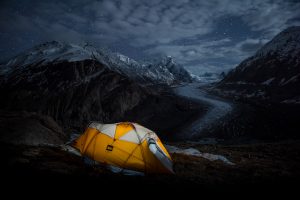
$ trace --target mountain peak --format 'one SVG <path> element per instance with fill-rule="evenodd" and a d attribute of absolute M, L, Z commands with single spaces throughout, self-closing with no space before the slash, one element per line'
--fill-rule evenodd
<path fill-rule="evenodd" d="M 287 55 L 291 56 L 292 57 L 298 56 L 297 52 L 299 52 L 300 48 L 300 26 L 294 26 L 286 29 L 281 32 L 259 50 L 258 51 L 256 55 L 261 55 L 272 54 L 276 53 L 283 57 Z M 293 53 L 290 52 L 294 50 L 298 50 Z"/>
<path fill-rule="evenodd" d="M 240 63 L 237 68 L 233 69 L 219 84 L 219 87 L 228 90 L 234 91 L 234 95 L 250 98 L 257 98 L 274 102 L 280 102 L 284 103 L 289 102 L 299 102 L 300 96 L 299 88 L 300 86 L 300 75 L 299 71 L 300 67 L 300 26 L 292 27 L 286 29 L 274 37 L 271 41 L 266 44 L 253 56 Z"/>
<path fill-rule="evenodd" d="M 166 58 L 168 62 L 174 62 L 173 57 L 171 56 L 167 56 Z"/>
<path fill-rule="evenodd" d="M 300 30 L 300 26 L 291 26 L 282 31 L 282 33 L 289 32 L 295 32 L 293 31 L 299 32 Z"/>

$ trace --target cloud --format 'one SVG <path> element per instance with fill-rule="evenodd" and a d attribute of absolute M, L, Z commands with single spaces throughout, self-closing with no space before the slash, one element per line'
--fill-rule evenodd
<path fill-rule="evenodd" d="M 171 44 L 159 45 L 152 48 L 147 49 L 146 52 L 149 54 L 153 54 L 153 55 L 157 54 L 166 55 L 172 56 L 181 61 L 182 64 L 192 61 L 196 59 L 203 59 L 214 58 L 225 57 L 224 52 L 225 51 L 220 51 L 222 45 L 223 47 L 228 46 L 227 44 L 232 41 L 228 38 L 224 38 L 224 39 L 209 41 L 211 40 L 206 40 L 199 43 L 201 44 L 181 45 L 176 45 Z"/>
<path fill-rule="evenodd" d="M 299 25 L 300 23 L 295 22 L 294 24 L 290 24 L 290 20 L 296 18 L 300 16 L 299 9 L 300 11 L 300 2 L 290 1 L 284 1 L 277 0 L 273 1 L 257 1 L 252 7 L 252 9 L 247 10 L 244 15 L 242 15 L 243 20 L 250 26 L 253 31 L 260 31 L 267 35 L 266 36 L 270 38 L 281 31 L 289 26 L 294 25 Z"/>
<path fill-rule="evenodd" d="M 28 0 L 20 1 L 12 0 L 1 2 L 0 10 L 0 23 L 1 31 L 0 40 L 4 48 L 13 47 L 26 48 L 33 44 L 28 44 L 28 37 L 37 42 L 54 39 L 77 43 L 88 41 L 95 45 L 118 46 L 122 47 L 123 53 L 132 56 L 137 56 L 137 51 L 132 51 L 133 48 L 138 49 L 140 54 L 144 56 L 172 55 L 181 63 L 189 67 L 202 66 L 211 66 L 212 62 L 206 63 L 208 59 L 222 60 L 224 66 L 239 62 L 244 58 L 250 55 L 269 39 L 288 26 L 299 24 L 299 17 L 300 3 L 296 1 L 264 0 L 213 0 L 207 1 L 203 0 L 121 0 L 90 0 L 86 1 L 74 0 L 58 1 L 60 0 L 46 1 Z M 257 36 L 245 36 L 239 39 L 231 38 L 226 35 L 213 37 L 214 32 L 219 32 L 223 31 L 219 25 L 230 26 L 222 19 L 233 17 L 240 19 L 250 33 L 255 33 Z M 238 32 L 240 28 L 238 24 L 236 27 L 230 27 Z"/>
<path fill-rule="evenodd" d="M 243 52 L 247 53 L 252 54 L 256 51 L 266 43 L 270 40 L 264 39 L 253 39 L 249 38 L 237 44 L 236 47 L 242 52 Z"/>
<path fill-rule="evenodd" d="M 244 40 L 234 43 L 232 43 L 232 40 L 228 38 L 217 40 L 208 40 L 200 41 L 200 43 L 188 45 L 162 45 L 156 46 L 147 50 L 148 55 L 163 56 L 172 56 L 178 60 L 180 64 L 185 66 L 193 72 L 197 68 L 199 69 L 199 73 L 206 69 L 211 73 L 214 69 L 216 73 L 217 72 L 226 71 L 230 68 L 232 68 L 238 64 L 242 60 L 252 55 L 269 40 L 265 39 L 260 39 L 248 38 Z"/>

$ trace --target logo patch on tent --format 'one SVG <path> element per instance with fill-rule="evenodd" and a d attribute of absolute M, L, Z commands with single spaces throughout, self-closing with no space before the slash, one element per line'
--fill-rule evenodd
<path fill-rule="evenodd" d="M 108 151 L 112 151 L 113 150 L 113 146 L 111 145 L 107 145 L 106 150 Z"/>

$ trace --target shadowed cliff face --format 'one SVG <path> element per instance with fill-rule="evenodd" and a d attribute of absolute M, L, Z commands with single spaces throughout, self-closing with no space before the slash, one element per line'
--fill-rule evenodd
<path fill-rule="evenodd" d="M 7 143 L 17 144 L 36 145 L 53 144 L 60 145 L 64 143 L 68 138 L 68 137 L 63 131 L 61 127 L 50 117 L 35 113 L 30 113 L 25 111 L 21 112 L 8 112 L 0 111 L 0 142 Z"/>
<path fill-rule="evenodd" d="M 86 61 L 53 63 L 46 65 L 34 65 L 21 69 L 15 70 L 3 78 L 0 91 L 1 93 L 1 108 L 8 110 L 25 110 L 39 112 L 51 116 L 65 127 L 79 128 L 86 125 L 89 121 L 94 120 L 108 122 L 120 117 L 127 111 L 133 108 L 149 96 L 151 96 L 150 92 L 130 80 L 122 75 L 109 69 L 105 66 L 92 60 L 84 60 Z"/>
<path fill-rule="evenodd" d="M 158 90 L 158 86 L 146 87 L 140 85 L 129 78 L 121 74 L 94 60 L 83 60 L 85 61 L 67 62 L 52 62 L 48 64 L 36 64 L 17 68 L 2 76 L 0 90 L 0 110 L 35 112 L 52 117 L 57 122 L 68 132 L 79 132 L 83 131 L 90 121 L 99 121 L 105 123 L 114 123 L 120 121 L 135 121 L 147 125 L 156 130 L 168 130 L 178 125 L 178 122 L 188 119 L 190 115 L 193 115 L 199 107 L 191 109 L 185 106 L 186 102 L 169 94 L 162 94 L 162 89 Z M 155 120 L 155 124 L 150 122 Z"/>

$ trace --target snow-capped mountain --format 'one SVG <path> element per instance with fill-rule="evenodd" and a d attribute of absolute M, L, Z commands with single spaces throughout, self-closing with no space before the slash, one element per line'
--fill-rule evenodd
<path fill-rule="evenodd" d="M 146 64 L 142 65 L 147 69 L 147 75 L 148 77 L 153 79 L 153 78 L 157 77 L 156 79 L 165 81 L 166 82 L 170 84 L 172 83 L 181 82 L 191 82 L 193 79 L 190 73 L 184 68 L 181 65 L 177 64 L 171 56 L 167 56 L 160 61 L 156 63 Z"/>
<path fill-rule="evenodd" d="M 133 77 L 134 79 L 144 83 L 165 84 L 170 85 L 178 83 L 187 82 L 191 82 L 193 79 L 191 74 L 183 67 L 175 62 L 172 57 L 168 57 L 162 58 L 159 62 L 149 63 L 150 62 L 144 63 L 140 63 L 124 55 L 117 53 L 115 53 L 108 56 L 113 59 L 110 60 L 111 64 L 121 72 L 125 74 L 130 77 Z"/>
<path fill-rule="evenodd" d="M 95 58 L 95 56 L 100 57 L 98 52 L 92 47 L 87 45 L 85 46 L 80 46 L 72 44 L 68 44 L 55 41 L 51 41 L 53 42 L 48 42 L 37 46 L 9 60 L 6 65 L 1 67 L 2 74 L 15 70 L 17 68 L 21 69 L 29 65 L 45 65 L 52 62 L 58 63 L 64 61 L 73 62 L 78 61 Z"/>
<path fill-rule="evenodd" d="M 124 55 L 118 53 L 114 53 L 101 49 L 97 49 L 90 45 L 81 45 L 69 44 L 55 41 L 51 41 L 37 46 L 13 58 L 7 62 L 7 64 L 0 67 L 0 74 L 4 75 L 16 70 L 21 70 L 29 65 L 46 65 L 50 63 L 68 62 L 72 62 L 88 60 L 94 60 L 109 67 L 111 69 L 127 76 L 132 79 L 141 82 L 139 83 L 166 84 L 170 85 L 175 83 L 188 82 L 192 80 L 190 73 L 186 71 L 183 67 L 177 64 L 170 58 L 163 59 L 161 62 L 154 64 L 142 64 Z"/>
<path fill-rule="evenodd" d="M 245 60 L 233 70 L 219 83 L 217 87 L 227 91 L 227 93 L 231 93 L 244 98 L 257 98 L 273 102 L 290 103 L 300 103 L 300 26 L 296 27 L 291 27 L 283 31 L 276 36 L 269 42 L 260 49 L 259 49 L 255 55 Z"/>
<path fill-rule="evenodd" d="M 152 84 L 150 88 L 140 83 L 150 83 L 157 79 L 166 84 L 176 82 L 166 82 L 166 76 L 170 71 L 178 73 L 170 63 L 157 69 L 147 69 L 150 67 L 141 65 L 137 62 L 125 56 L 104 50 L 98 50 L 88 44 L 82 46 L 57 42 L 53 41 L 37 46 L 29 50 L 10 60 L 7 64 L 0 66 L 0 110 L 6 110 L 14 112 L 27 111 L 51 117 L 66 130 L 81 130 L 91 121 L 99 121 L 107 123 L 125 120 L 131 120 L 146 123 L 150 122 L 153 116 L 162 116 L 178 114 L 178 116 L 184 115 L 184 110 L 178 108 L 179 102 L 174 100 L 174 97 L 164 96 L 159 92 L 163 89 Z M 160 76 L 160 71 L 165 68 L 167 74 Z M 171 78 L 167 80 L 176 80 L 175 75 L 172 74 Z M 150 123 L 149 127 L 156 128 L 152 126 L 155 123 Z M 152 73 L 153 79 L 148 75 Z"/>
<path fill-rule="evenodd" d="M 194 78 L 198 79 L 198 82 L 209 84 L 210 83 L 214 83 L 219 81 L 223 78 L 225 77 L 221 74 L 217 73 L 204 72 L 206 73 L 201 74 Z"/>

